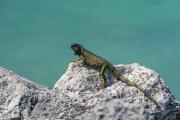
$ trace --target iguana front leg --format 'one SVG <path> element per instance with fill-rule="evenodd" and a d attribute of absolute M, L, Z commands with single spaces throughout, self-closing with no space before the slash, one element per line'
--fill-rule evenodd
<path fill-rule="evenodd" d="M 107 64 L 105 64 L 101 67 L 100 72 L 100 86 L 101 88 L 105 88 L 107 84 L 107 80 L 105 75 L 105 71 L 107 67 Z"/>
<path fill-rule="evenodd" d="M 73 62 L 77 63 L 79 67 L 83 67 L 85 65 L 84 62 L 83 58 L 79 57 L 76 58 L 76 59 L 71 62 Z"/>

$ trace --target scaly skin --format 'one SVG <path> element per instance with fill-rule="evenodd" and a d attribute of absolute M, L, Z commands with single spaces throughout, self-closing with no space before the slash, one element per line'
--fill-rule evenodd
<path fill-rule="evenodd" d="M 104 73 L 107 69 L 114 77 L 115 78 L 120 81 L 127 84 L 129 86 L 130 86 L 134 87 L 138 89 L 145 94 L 146 97 L 152 101 L 156 105 L 158 109 L 161 113 L 161 120 L 163 120 L 163 112 L 162 112 L 160 107 L 154 98 L 148 94 L 147 93 L 142 87 L 131 81 L 124 77 L 121 72 L 116 69 L 112 64 L 103 58 L 92 53 L 84 48 L 79 44 L 74 44 L 70 46 L 72 47 L 71 48 L 74 52 L 74 54 L 79 56 L 79 60 L 81 61 L 83 66 L 88 66 L 94 69 L 99 71 L 100 75 L 101 85 L 102 88 L 105 88 L 106 86 L 107 81 Z"/>

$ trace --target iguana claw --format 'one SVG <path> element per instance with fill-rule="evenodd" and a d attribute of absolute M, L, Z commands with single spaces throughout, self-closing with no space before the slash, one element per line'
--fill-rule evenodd
<path fill-rule="evenodd" d="M 79 67 L 83 67 L 84 66 L 83 62 L 80 58 L 76 58 L 76 59 L 71 62 L 73 62 L 77 63 Z"/>
<path fill-rule="evenodd" d="M 102 89 L 106 87 L 106 79 L 104 75 L 99 75 L 100 79 L 100 88 Z"/>

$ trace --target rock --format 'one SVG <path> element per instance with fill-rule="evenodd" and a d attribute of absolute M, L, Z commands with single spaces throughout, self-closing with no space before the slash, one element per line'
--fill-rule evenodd
<path fill-rule="evenodd" d="M 148 112 L 142 104 L 138 103 L 131 103 L 125 102 L 120 99 L 115 99 L 109 102 L 98 105 L 95 107 L 92 113 L 90 113 L 86 120 L 156 120 L 159 118 L 155 118 L 154 115 Z M 176 107 L 175 111 L 172 111 L 167 114 L 166 113 L 165 120 L 180 120 L 180 109 L 178 108 L 180 104 L 177 104 L 177 109 Z"/>
<path fill-rule="evenodd" d="M 151 120 L 155 117 L 153 115 L 147 112 L 143 106 L 143 104 L 135 103 L 133 103 L 125 102 L 119 99 L 115 99 L 109 102 L 98 105 L 94 108 L 93 113 L 90 114 L 87 118 L 87 120 Z"/>
<path fill-rule="evenodd" d="M 21 77 L 13 72 L 0 67 L 0 119 L 2 120 L 19 119 L 24 118 L 23 113 L 24 110 L 29 108 L 30 109 L 28 113 L 26 113 L 29 118 L 31 112 L 38 101 L 38 97 L 40 94 L 40 92 L 42 92 L 41 94 L 46 91 L 47 88 L 45 88 L 30 81 L 26 79 Z"/>
<path fill-rule="evenodd" d="M 80 67 L 75 63 L 70 63 L 67 70 L 63 76 L 59 79 L 52 90 L 46 88 L 31 82 L 11 72 L 2 68 L 0 70 L 0 88 L 1 92 L 0 101 L 0 118 L 7 118 L 35 120 L 83 120 L 85 119 L 92 120 L 101 118 L 103 120 L 110 120 L 115 118 L 124 119 L 128 118 L 147 119 L 157 119 L 160 115 L 155 104 L 148 99 L 144 94 L 137 89 L 133 87 L 127 86 L 126 84 L 116 80 L 106 70 L 106 75 L 108 79 L 108 87 L 104 89 L 99 89 L 99 73 L 96 71 L 88 67 Z M 127 65 L 116 65 L 117 69 L 121 71 L 125 77 L 135 82 L 146 90 L 147 93 L 152 95 L 157 101 L 166 116 L 166 119 L 174 119 L 179 116 L 180 104 L 177 102 L 175 100 L 169 89 L 165 83 L 156 72 L 144 67 L 137 64 L 131 64 Z M 102 114 L 104 117 L 100 118 Z M 125 110 L 125 113 L 121 112 Z"/>
<path fill-rule="evenodd" d="M 50 119 L 53 115 L 53 118 L 67 120 L 71 119 L 76 120 L 83 120 L 88 116 L 89 112 L 93 111 L 94 107 L 98 104 L 102 103 L 106 103 L 116 98 L 120 99 L 125 102 L 130 103 L 141 104 L 148 113 L 153 114 L 154 119 L 160 116 L 157 110 L 156 105 L 145 97 L 144 94 L 134 87 L 130 87 L 123 83 L 119 81 L 114 80 L 114 78 L 107 73 L 107 77 L 109 78 L 109 84 L 114 83 L 108 87 L 104 89 L 99 89 L 99 81 L 98 72 L 90 68 L 86 67 L 80 67 L 75 63 L 71 63 L 68 68 L 65 74 L 59 79 L 55 85 L 53 91 L 55 96 L 48 96 L 48 98 L 54 98 L 47 100 L 45 97 L 43 103 L 37 103 L 38 107 L 34 107 L 36 111 L 41 111 L 46 108 L 45 112 L 51 111 L 46 117 L 46 119 Z M 128 65 L 117 65 L 116 68 L 124 72 L 124 76 L 140 85 L 155 98 L 161 107 L 165 114 L 170 111 L 176 109 L 176 103 L 174 98 L 164 81 L 160 77 L 158 74 L 151 70 L 141 66 L 137 64 L 132 64 Z M 36 116 L 34 119 L 40 118 L 41 114 L 37 114 L 37 112 L 33 112 L 31 116 Z M 171 114 L 173 119 L 176 114 Z M 48 111 L 46 106 L 51 106 L 52 108 L 48 107 Z"/>

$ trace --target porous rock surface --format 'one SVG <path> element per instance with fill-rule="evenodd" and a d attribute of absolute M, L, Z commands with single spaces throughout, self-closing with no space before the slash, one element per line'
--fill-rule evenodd
<path fill-rule="evenodd" d="M 30 115 L 33 109 L 37 103 L 39 98 L 41 98 L 42 94 L 46 93 L 45 91 L 49 90 L 45 87 L 43 87 L 32 82 L 20 76 L 9 70 L 0 67 L 0 120 L 8 120 L 15 119 L 19 120 L 22 119 L 27 119 Z"/>
<path fill-rule="evenodd" d="M 110 102 L 106 103 L 102 103 L 102 104 L 96 106 L 93 111 L 87 118 L 86 120 L 128 120 L 153 120 L 154 118 L 154 116 L 147 112 L 144 108 L 142 104 L 132 103 L 125 102 L 119 99 L 115 99 Z"/>
<path fill-rule="evenodd" d="M 27 80 L 4 68 L 0 68 L 0 89 L 1 93 L 0 100 L 0 119 L 6 120 L 13 119 L 17 118 L 17 120 L 25 119 L 30 120 L 85 120 L 83 119 L 92 120 L 131 120 L 132 118 L 136 118 L 140 120 L 146 119 L 149 120 L 158 119 L 159 115 L 160 115 L 155 104 L 148 99 L 144 94 L 137 89 L 133 87 L 128 86 L 120 81 L 118 81 L 111 76 L 107 70 L 106 75 L 108 79 L 108 87 L 104 89 L 100 89 L 99 74 L 98 72 L 88 67 L 81 67 L 76 63 L 70 63 L 67 70 L 61 78 L 57 82 L 51 90 L 36 84 Z M 136 64 L 122 65 L 116 65 L 117 69 L 121 71 L 125 77 L 135 82 L 146 90 L 147 93 L 152 95 L 156 99 L 158 103 L 161 107 L 165 114 L 167 114 L 166 119 L 174 119 L 178 116 L 178 112 L 172 112 L 174 111 L 178 111 L 180 107 L 179 103 L 175 101 L 175 99 L 165 83 L 156 72 L 135 63 Z"/>

